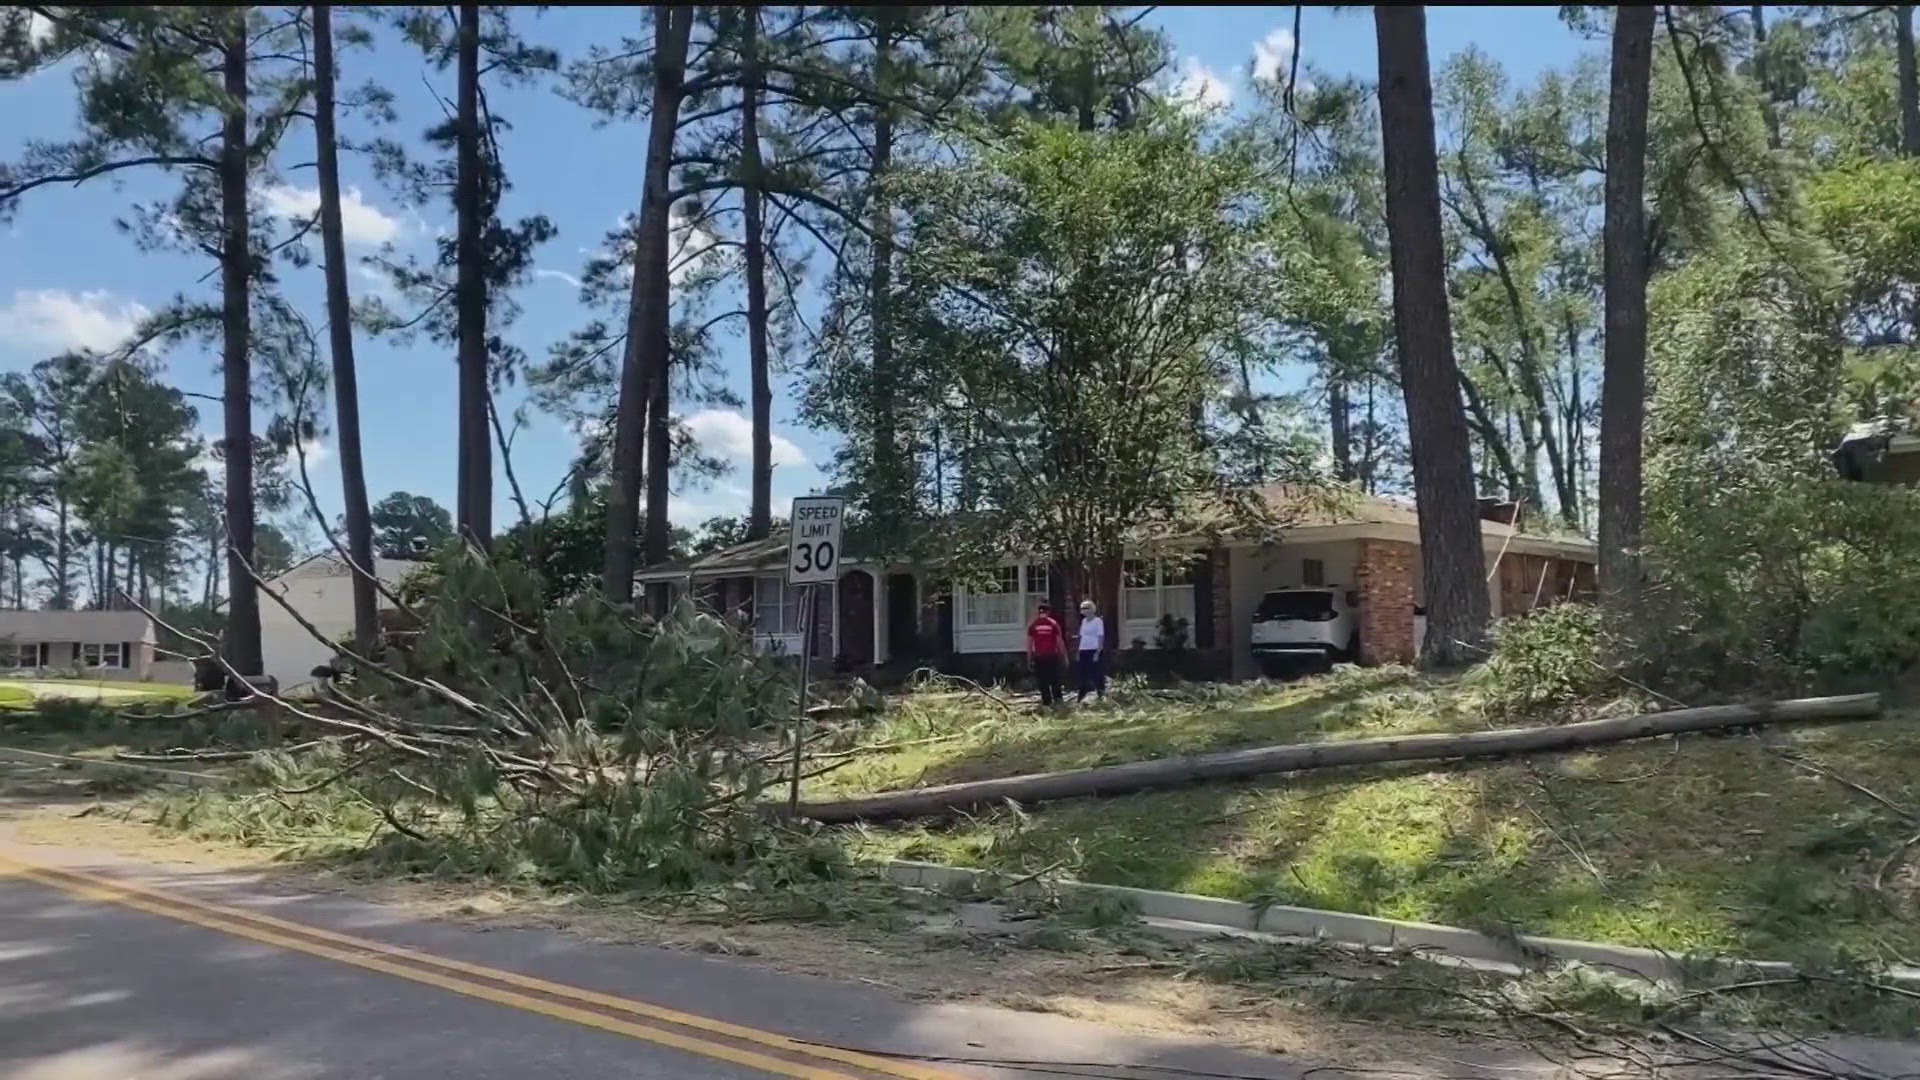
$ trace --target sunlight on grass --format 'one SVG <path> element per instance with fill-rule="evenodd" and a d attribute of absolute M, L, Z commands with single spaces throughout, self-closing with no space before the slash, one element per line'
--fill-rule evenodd
<path fill-rule="evenodd" d="M 98 698 L 118 703 L 131 703 L 135 701 L 185 701 L 199 693 L 190 686 L 172 684 L 82 679 L 50 679 L 0 680 L 0 709 L 29 707 L 35 700 L 51 697 L 65 697 L 84 700 Z"/>
<path fill-rule="evenodd" d="M 1462 925 L 1497 933 L 1517 932 L 1773 958 L 1920 955 L 1920 855 L 1889 871 L 1885 896 L 1873 888 L 1875 873 L 1912 827 L 1856 792 L 1790 763 L 1776 747 L 1807 755 L 1902 805 L 1920 805 L 1920 734 L 1909 715 L 1869 722 L 1635 743 L 1575 754 L 1433 767 L 1426 764 L 1342 769 L 977 814 L 948 823 L 862 829 L 855 844 L 864 853 L 1032 873 L 1043 869 L 1092 881 Z M 889 789 L 1261 744 L 1482 728 L 1488 723 L 1459 688 L 1402 674 L 1367 685 L 1333 679 L 1254 689 L 1214 703 L 1148 701 L 1062 714 L 1007 714 L 974 696 L 917 716 L 918 738 L 953 737 L 875 757 L 840 772 L 816 796 Z"/>

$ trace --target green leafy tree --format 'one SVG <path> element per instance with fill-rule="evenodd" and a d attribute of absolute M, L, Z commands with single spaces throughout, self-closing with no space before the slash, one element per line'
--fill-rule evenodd
<path fill-rule="evenodd" d="M 381 558 L 419 558 L 416 540 L 423 540 L 427 551 L 437 550 L 454 535 L 453 518 L 447 510 L 426 496 L 396 490 L 372 505 L 370 514 L 375 548 Z"/>
<path fill-rule="evenodd" d="M 123 594 L 151 603 L 156 581 L 163 587 L 172 574 L 185 506 L 198 496 L 202 477 L 197 465 L 204 448 L 197 434 L 199 416 L 180 391 L 160 382 L 153 364 L 118 358 L 100 368 L 88 385 L 79 416 L 82 447 L 76 460 L 77 486 L 74 510 L 94 539 L 97 572 L 94 605 L 115 607 Z"/>
<path fill-rule="evenodd" d="M 942 357 L 936 394 L 961 459 L 973 463 L 962 494 L 971 540 L 981 548 L 1027 550 L 1059 560 L 1070 574 L 1071 592 L 1114 600 L 1123 546 L 1197 527 L 1207 514 L 1216 521 L 1254 518 L 1262 506 L 1246 489 L 1226 483 L 1206 423 L 1195 423 L 1195 402 L 1214 402 L 1249 322 L 1273 311 L 1276 295 L 1263 271 L 1274 222 L 1262 202 L 1259 165 L 1239 148 L 1206 149 L 1200 122 L 1171 111 L 1157 111 L 1124 130 L 1092 131 L 1022 121 L 998 145 L 980 148 L 958 166 L 917 168 L 908 180 L 922 206 L 903 262 L 917 319 L 910 334 Z"/>

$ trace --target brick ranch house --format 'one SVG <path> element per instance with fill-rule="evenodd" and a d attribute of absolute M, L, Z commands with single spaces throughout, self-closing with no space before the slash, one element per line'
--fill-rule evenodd
<path fill-rule="evenodd" d="M 1161 615 L 1187 619 L 1195 671 L 1243 679 L 1257 673 L 1248 640 L 1253 612 L 1266 591 L 1287 586 L 1343 587 L 1358 594 L 1360 651 L 1362 663 L 1412 662 L 1418 652 L 1418 611 L 1423 603 L 1417 515 L 1408 501 L 1360 495 L 1345 512 L 1309 515 L 1284 531 L 1279 541 L 1176 544 L 1192 559 L 1129 559 L 1123 575 L 1122 618 L 1108 611 L 1111 643 L 1118 649 L 1154 649 Z M 906 565 L 863 556 L 849 541 L 841 579 L 816 609 L 815 658 L 847 668 L 930 665 L 947 671 L 993 673 L 1017 664 L 1024 649 L 1024 628 L 1038 602 L 1066 603 L 1064 583 L 1043 563 L 1010 558 L 971 585 L 948 584 L 938 567 Z M 784 582 L 785 532 L 640 573 L 635 577 L 657 598 L 692 594 L 708 610 L 730 613 L 750 623 L 763 648 L 796 655 L 803 643 L 799 592 Z M 1523 533 L 1511 524 L 1512 506 L 1483 499 L 1481 524 L 1493 613 L 1499 618 L 1593 592 L 1595 552 L 1589 541 Z"/>
<path fill-rule="evenodd" d="M 1844 479 L 1862 482 L 1913 486 L 1920 483 L 1920 439 L 1911 420 L 1889 417 L 1854 424 L 1831 456 L 1838 474 Z"/>

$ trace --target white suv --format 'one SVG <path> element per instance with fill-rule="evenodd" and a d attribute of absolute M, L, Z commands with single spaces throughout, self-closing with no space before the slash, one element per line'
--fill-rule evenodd
<path fill-rule="evenodd" d="M 1330 586 L 1324 587 L 1278 589 L 1265 594 L 1252 617 L 1250 648 L 1256 661 L 1267 667 L 1278 667 L 1284 661 L 1316 661 L 1329 664 L 1337 660 L 1352 660 L 1358 653 L 1357 591 Z"/>

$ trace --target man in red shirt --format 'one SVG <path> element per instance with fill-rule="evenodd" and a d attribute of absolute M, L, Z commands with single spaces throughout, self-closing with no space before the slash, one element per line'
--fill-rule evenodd
<path fill-rule="evenodd" d="M 1052 614 L 1048 604 L 1040 603 L 1035 616 L 1027 628 L 1027 646 L 1042 706 L 1058 706 L 1063 704 L 1062 678 L 1065 655 L 1065 641 L 1063 627 Z"/>

